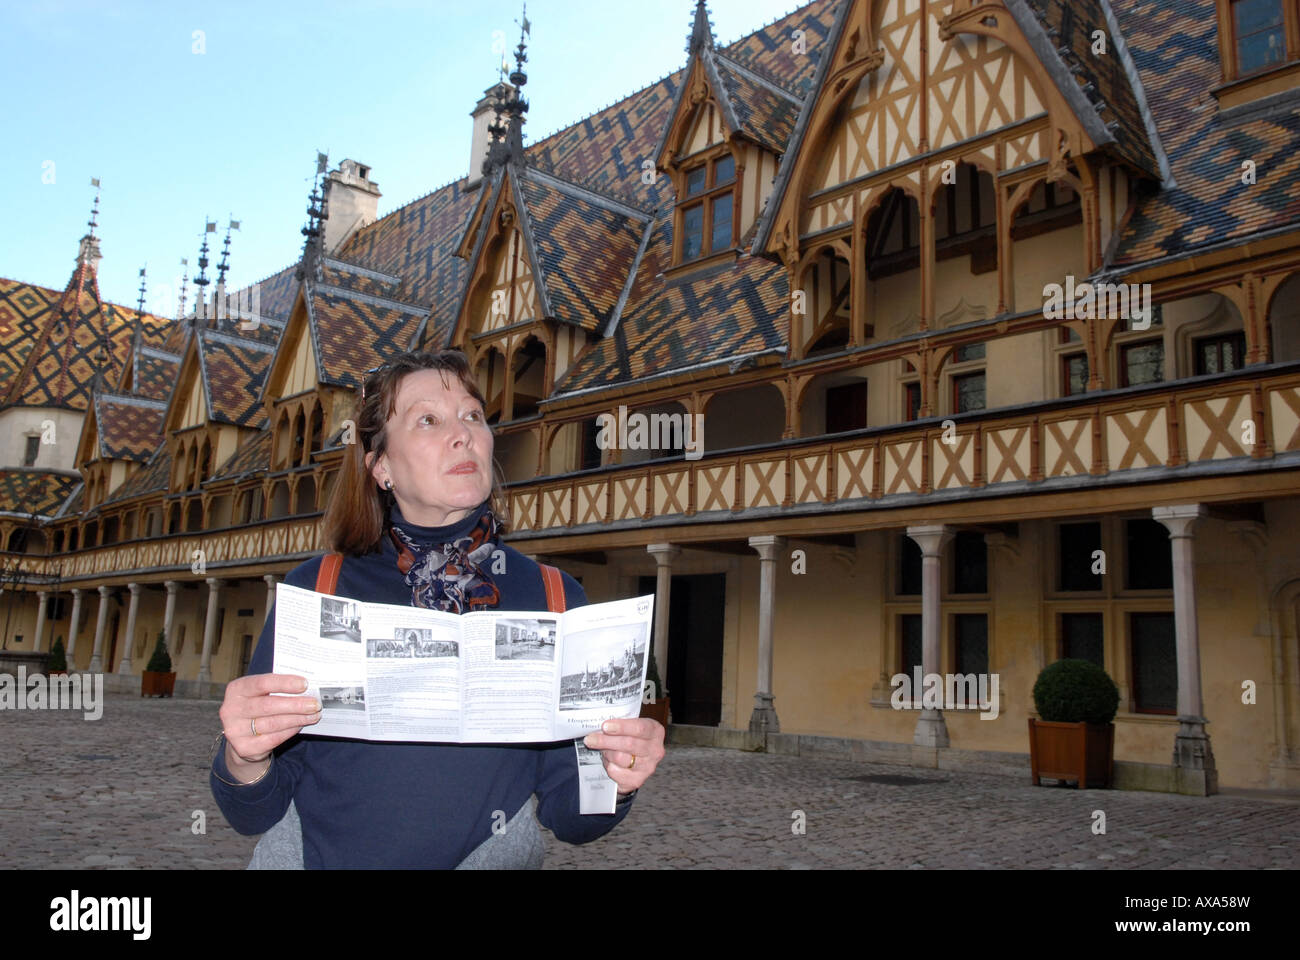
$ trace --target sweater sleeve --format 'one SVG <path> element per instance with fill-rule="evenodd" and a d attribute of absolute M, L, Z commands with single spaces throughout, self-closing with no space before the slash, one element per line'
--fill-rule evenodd
<path fill-rule="evenodd" d="M 293 797 L 302 773 L 307 743 L 302 737 L 295 737 L 275 748 L 271 765 L 265 776 L 256 783 L 238 786 L 225 761 L 225 741 L 223 737 L 213 760 L 210 781 L 213 796 L 226 819 L 237 832 L 244 835 L 263 834 L 282 819 Z M 272 606 L 246 674 L 251 676 L 273 672 L 276 607 Z"/>
<path fill-rule="evenodd" d="M 537 794 L 539 798 L 538 819 L 562 841 L 574 844 L 586 843 L 604 836 L 625 818 L 633 803 L 633 798 L 620 798 L 613 814 L 582 814 L 580 810 L 578 765 L 573 741 L 565 741 L 540 750 Z M 584 589 L 565 572 L 562 576 L 568 610 L 588 604 Z"/>

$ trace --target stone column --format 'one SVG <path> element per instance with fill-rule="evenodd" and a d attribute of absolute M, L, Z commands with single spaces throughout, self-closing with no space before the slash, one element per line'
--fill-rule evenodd
<path fill-rule="evenodd" d="M 44 630 L 46 622 L 46 615 L 49 592 L 41 590 L 37 594 L 39 602 L 33 650 L 41 653 Z"/>
<path fill-rule="evenodd" d="M 654 692 L 655 699 L 668 696 L 667 683 L 667 672 L 671 587 L 671 564 L 680 553 L 680 548 L 667 543 L 647 544 L 647 552 L 653 556 L 657 564 L 653 651 L 663 689 Z"/>
<path fill-rule="evenodd" d="M 118 671 L 121 676 L 129 676 L 132 671 L 132 650 L 135 638 L 139 597 L 141 588 L 139 583 L 131 583 L 127 585 L 130 593 L 124 652 Z"/>
<path fill-rule="evenodd" d="M 111 590 L 106 586 L 99 586 L 98 591 L 100 596 L 94 644 L 89 670 L 92 674 L 102 672 L 103 667 L 102 660 L 102 648 L 109 602 Z"/>
<path fill-rule="evenodd" d="M 164 622 L 164 641 L 169 653 L 172 653 L 173 629 L 176 595 L 179 588 L 179 583 L 175 581 L 165 581 L 166 599 Z"/>
<path fill-rule="evenodd" d="M 1206 508 L 1199 504 L 1154 507 L 1152 516 L 1169 530 L 1172 557 L 1178 691 L 1177 706 L 1179 725 L 1173 753 L 1179 792 L 1206 795 L 1217 793 L 1217 772 L 1203 709 L 1195 585 L 1194 528 L 1197 520 L 1206 515 Z"/>
<path fill-rule="evenodd" d="M 83 591 L 79 588 L 73 588 L 71 592 L 73 596 L 73 604 L 66 655 L 70 674 L 75 670 L 74 656 L 81 610 L 81 604 Z"/>
<path fill-rule="evenodd" d="M 216 641 L 217 618 L 221 581 L 215 578 L 207 578 L 206 582 L 209 587 L 209 596 L 200 666 L 197 680 L 202 688 L 211 681 L 210 665 L 211 653 Z"/>
<path fill-rule="evenodd" d="M 922 553 L 922 670 L 924 677 L 940 673 L 941 661 L 941 619 L 940 601 L 942 589 L 941 562 L 943 548 L 955 536 L 951 527 L 940 525 L 907 527 L 907 535 L 917 543 Z M 923 747 L 948 747 L 950 742 L 942 709 L 921 709 L 914 735 L 914 744 Z M 913 690 L 913 700 L 919 699 L 922 691 Z"/>
<path fill-rule="evenodd" d="M 759 613 L 757 690 L 749 727 L 751 734 L 780 733 L 779 721 L 773 703 L 772 684 L 773 662 L 773 629 L 775 606 L 775 559 L 785 548 L 785 537 L 769 536 L 750 537 L 748 543 L 760 555 L 760 609 Z"/>
<path fill-rule="evenodd" d="M 266 610 L 264 616 L 264 624 L 268 619 L 275 601 L 277 578 L 273 575 L 269 574 L 262 577 L 267 586 L 267 591 Z"/>

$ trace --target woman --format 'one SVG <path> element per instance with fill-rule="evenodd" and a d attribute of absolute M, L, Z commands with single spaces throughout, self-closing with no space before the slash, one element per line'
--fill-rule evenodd
<path fill-rule="evenodd" d="M 230 824 L 242 834 L 264 833 L 283 819 L 292 802 L 301 821 L 303 865 L 309 868 L 449 868 L 483 861 L 483 851 L 497 844 L 496 867 L 530 863 L 529 851 L 516 843 L 502 861 L 497 838 L 520 825 L 536 830 L 531 813 L 535 793 L 538 819 L 565 842 L 584 843 L 604 835 L 626 815 L 632 798 L 663 757 L 664 727 L 648 718 L 612 721 L 586 738 L 619 788 L 614 815 L 579 814 L 577 761 L 572 743 L 496 746 L 385 743 L 297 737 L 320 720 L 320 703 L 302 696 L 308 685 L 303 677 L 272 674 L 275 614 L 271 611 L 246 676 L 229 683 L 220 713 L 224 739 L 214 757 L 211 781 L 214 796 Z M 336 592 L 339 596 L 387 604 L 408 604 L 463 613 L 472 609 L 545 610 L 547 598 L 538 564 L 499 541 L 499 493 L 492 481 L 493 436 L 485 418 L 483 401 L 463 353 L 447 350 L 436 354 L 401 354 L 370 374 L 363 387 L 354 443 L 347 447 L 335 492 L 323 522 L 330 548 L 345 555 Z M 321 557 L 290 571 L 286 583 L 314 590 Z M 587 603 L 581 587 L 564 575 L 567 606 Z M 491 574 L 492 553 L 504 551 L 505 573 Z"/>

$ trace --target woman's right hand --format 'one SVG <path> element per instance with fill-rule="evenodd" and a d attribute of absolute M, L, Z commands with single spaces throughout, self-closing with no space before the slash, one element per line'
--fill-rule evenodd
<path fill-rule="evenodd" d="M 295 696 L 271 696 L 276 693 L 301 694 L 309 687 L 305 678 L 292 675 L 260 674 L 239 678 L 227 684 L 224 701 L 219 712 L 226 740 L 226 763 L 232 775 L 242 782 L 251 783 L 267 771 L 273 749 L 296 735 L 305 727 L 320 722 L 322 705 L 314 698 Z"/>

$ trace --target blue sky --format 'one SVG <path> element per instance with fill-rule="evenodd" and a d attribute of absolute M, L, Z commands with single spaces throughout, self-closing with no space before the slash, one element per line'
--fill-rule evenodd
<path fill-rule="evenodd" d="M 100 290 L 106 300 L 135 305 L 141 265 L 149 264 L 150 309 L 173 312 L 181 256 L 195 263 L 205 216 L 224 225 L 231 216 L 242 223 L 232 242 L 230 283 L 239 286 L 258 280 L 297 259 L 317 149 L 329 154 L 332 169 L 345 156 L 369 165 L 382 193 L 380 216 L 465 174 L 469 165 L 471 109 L 498 74 L 493 31 L 502 31 L 510 50 L 518 40 L 518 0 L 368 0 L 352 3 L 330 0 L 92 2 L 5 0 L 0 17 L 0 75 L 8 104 L 7 142 L 0 160 L 0 276 L 62 289 L 69 277 L 94 194 L 90 178 L 102 180 Z M 692 0 L 531 0 L 527 143 L 539 139 L 682 67 L 694 6 Z M 798 0 L 714 0 L 709 4 L 718 43 L 729 43 L 801 6 Z"/>

